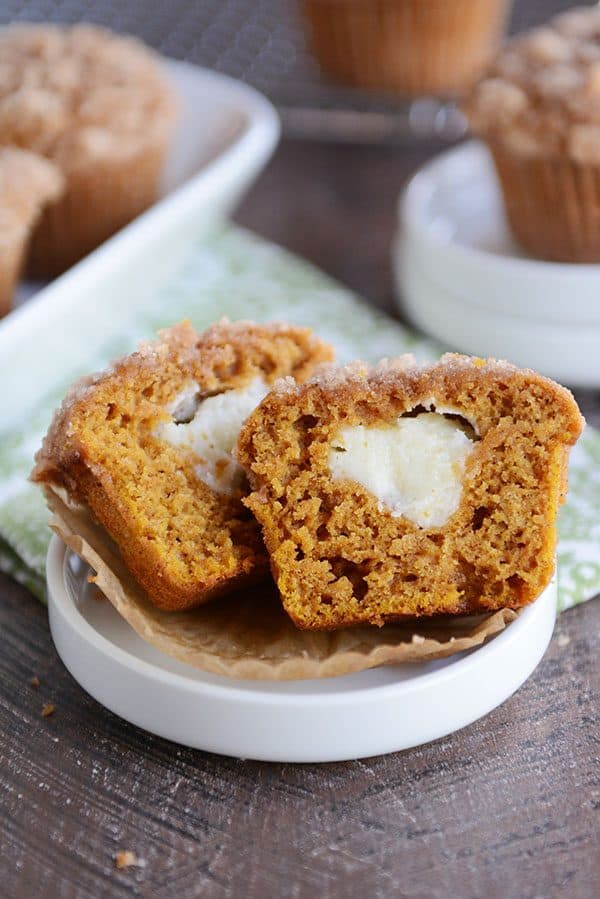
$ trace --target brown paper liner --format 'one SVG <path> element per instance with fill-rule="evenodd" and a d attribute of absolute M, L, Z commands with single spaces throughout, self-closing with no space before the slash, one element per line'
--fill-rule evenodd
<path fill-rule="evenodd" d="M 465 616 L 378 628 L 365 626 L 330 632 L 309 632 L 297 630 L 283 609 L 274 585 L 269 583 L 208 604 L 190 612 L 166 612 L 154 607 L 125 567 L 116 547 L 102 528 L 95 524 L 85 510 L 69 506 L 49 488 L 45 493 L 52 513 L 51 526 L 67 545 L 94 569 L 98 587 L 141 638 L 164 653 L 201 670 L 238 679 L 282 680 L 332 677 L 391 663 L 431 661 L 479 646 L 489 637 L 503 630 L 519 614 L 509 609 L 482 616 Z"/>
<path fill-rule="evenodd" d="M 3 235 L 0 250 L 0 318 L 11 311 L 14 291 L 22 269 L 28 240 L 28 230 L 24 228 L 10 228 L 8 235 Z"/>
<path fill-rule="evenodd" d="M 154 203 L 157 198 L 160 179 L 168 144 L 168 133 L 152 144 L 125 158 L 110 158 L 70 172 L 64 172 L 67 182 L 66 191 L 59 201 L 46 207 L 32 235 L 28 267 L 32 275 L 38 277 L 51 277 L 59 274 L 77 262 Z"/>
<path fill-rule="evenodd" d="M 465 91 L 482 72 L 499 45 L 512 0 L 367 0 L 303 0 L 303 8 L 310 30 L 313 50 L 324 72 L 337 80 L 359 87 L 396 92 L 408 96 L 428 94 L 451 96 Z"/>
<path fill-rule="evenodd" d="M 501 185 L 507 217 L 512 231 L 518 242 L 535 257 L 549 261 L 589 263 L 600 262 L 600 165 L 581 164 L 567 158 L 527 157 L 511 152 L 498 143 L 492 143 L 490 147 Z"/>

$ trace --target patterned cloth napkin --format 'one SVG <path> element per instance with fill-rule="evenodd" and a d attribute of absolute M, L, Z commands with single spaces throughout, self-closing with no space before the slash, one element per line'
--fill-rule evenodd
<path fill-rule="evenodd" d="M 199 330 L 223 316 L 261 320 L 283 319 L 312 327 L 335 345 L 341 362 L 357 358 L 373 361 L 411 351 L 421 360 L 436 358 L 443 348 L 408 331 L 405 327 L 369 306 L 318 271 L 279 248 L 230 225 L 199 244 L 170 284 L 148 303 L 129 329 L 113 337 L 96 357 L 90 358 L 87 371 L 101 368 L 113 357 L 131 351 L 139 340 L 152 335 L 159 329 L 187 317 Z M 45 560 L 50 534 L 47 524 L 47 512 L 40 492 L 26 481 L 34 455 L 53 413 L 72 378 L 72 372 L 61 372 L 58 360 L 49 392 L 18 430 L 0 433 L 0 568 L 14 576 L 43 600 Z M 571 456 L 569 499 L 559 518 L 559 608 L 563 610 L 600 593 L 600 434 L 589 426 Z M 8 373 L 2 375 L 0 360 L 0 376 L 4 384 L 9 383 Z"/>

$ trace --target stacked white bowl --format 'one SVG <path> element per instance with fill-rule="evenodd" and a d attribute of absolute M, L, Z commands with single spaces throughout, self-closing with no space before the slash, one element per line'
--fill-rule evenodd
<path fill-rule="evenodd" d="M 551 377 L 574 386 L 600 387 L 600 265 L 566 264 L 539 261 L 525 255 L 514 242 L 506 225 L 500 192 L 491 160 L 485 147 L 477 142 L 468 142 L 432 160 L 411 179 L 399 201 L 400 226 L 392 249 L 400 309 L 413 324 L 453 349 L 472 354 L 506 359 L 518 365 L 534 368 Z"/>

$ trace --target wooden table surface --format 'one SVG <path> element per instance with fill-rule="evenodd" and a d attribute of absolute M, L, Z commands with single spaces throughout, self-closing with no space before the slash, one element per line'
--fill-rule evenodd
<path fill-rule="evenodd" d="M 279 765 L 229 759 L 181 748 L 131 727 L 101 707 L 78 687 L 59 661 L 49 635 L 45 609 L 26 590 L 0 574 L 0 897 L 29 899 L 63 897 L 243 897 L 249 899 L 276 897 L 423 897 L 535 899 L 595 897 L 599 889 L 599 715 L 600 603 L 596 600 L 561 615 L 550 649 L 533 676 L 514 696 L 486 718 L 445 739 L 411 751 L 341 765 Z M 428 154 L 424 151 L 285 143 L 238 213 L 239 221 L 299 252 L 382 307 L 391 308 L 389 245 L 395 225 L 395 198 L 404 180 Z M 600 395 L 589 392 L 577 394 L 588 419 L 600 425 Z M 132 850 L 144 865 L 117 870 L 113 858 L 121 850 Z M 56 705 L 54 714 L 43 718 L 40 711 L 47 701 Z"/>

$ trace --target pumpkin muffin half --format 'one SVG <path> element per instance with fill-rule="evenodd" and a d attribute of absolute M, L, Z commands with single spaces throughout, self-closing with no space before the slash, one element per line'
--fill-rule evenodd
<path fill-rule="evenodd" d="M 43 486 L 51 509 L 56 492 L 66 502 L 85 507 L 117 543 L 124 562 L 155 605 L 168 610 L 186 610 L 261 576 L 268 570 L 268 561 L 256 522 L 240 500 L 246 488 L 245 474 L 230 455 L 242 423 L 279 376 L 302 380 L 313 374 L 318 363 L 331 359 L 332 350 L 306 329 L 285 325 L 222 321 L 199 336 L 187 322 L 162 332 L 159 340 L 143 344 L 138 351 L 114 363 L 107 371 L 74 384 L 55 416 L 36 461 L 31 480 Z"/>
<path fill-rule="evenodd" d="M 326 372 L 299 386 L 288 379 L 279 383 L 247 420 L 238 439 L 237 459 L 247 472 L 253 490 L 244 501 L 260 523 L 285 609 L 299 628 L 321 630 L 366 623 L 378 625 L 407 617 L 481 612 L 509 607 L 515 609 L 534 601 L 552 577 L 556 539 L 555 517 L 567 489 L 567 454 L 582 430 L 583 420 L 569 391 L 533 372 L 501 362 L 449 355 L 432 365 L 419 368 L 410 356 L 372 368 L 359 364 Z"/>

